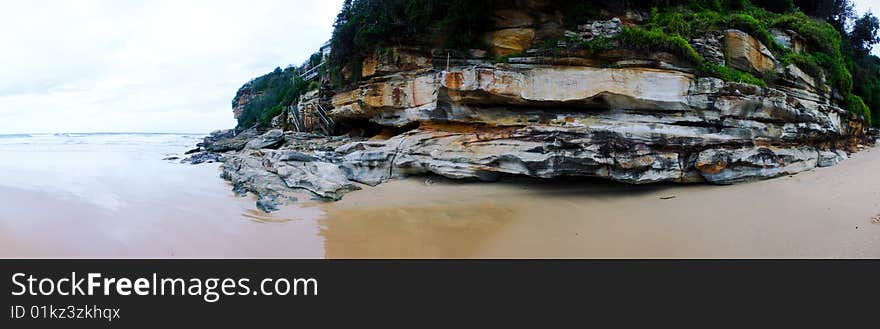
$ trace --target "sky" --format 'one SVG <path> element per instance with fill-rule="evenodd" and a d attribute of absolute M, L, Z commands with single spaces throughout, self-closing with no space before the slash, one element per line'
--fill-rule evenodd
<path fill-rule="evenodd" d="M 876 16 L 880 17 L 880 0 L 854 0 L 854 5 L 857 16 L 860 16 L 865 13 L 869 11 L 873 13 Z M 872 54 L 880 57 L 880 45 L 875 45 L 872 50 Z"/>
<path fill-rule="evenodd" d="M 294 1 L 290 0 L 233 0 L 229 1 L 165 0 L 152 1 L 90 0 L 67 1 L 30 0 L 26 1 L 0 0 L 0 133 L 113 132 L 185 132 L 202 133 L 235 126 L 230 103 L 237 89 L 243 84 L 278 67 L 302 63 L 331 36 L 333 23 L 343 0 Z"/>
<path fill-rule="evenodd" d="M 251 79 L 271 71 L 276 67 L 302 63 L 330 37 L 334 20 L 343 0 L 148 0 L 144 1 L 102 0 L 55 1 L 43 0 L 0 0 L 0 134 L 24 133 L 95 132 L 158 132 L 203 133 L 235 126 L 230 103 L 239 87 Z M 855 0 L 857 11 L 862 13 L 869 9 L 880 14 L 880 0 Z"/>

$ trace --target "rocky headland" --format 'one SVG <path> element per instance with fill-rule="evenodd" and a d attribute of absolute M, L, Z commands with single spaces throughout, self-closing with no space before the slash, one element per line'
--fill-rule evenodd
<path fill-rule="evenodd" d="M 420 175 L 438 175 L 450 178 L 495 181 L 507 175 L 552 179 L 571 177 L 596 177 L 634 184 L 666 182 L 728 184 L 771 178 L 834 165 L 856 152 L 877 142 L 878 134 L 862 117 L 840 107 L 843 101 L 821 76 L 811 76 L 796 64 L 783 64 L 762 42 L 744 31 L 733 29 L 710 31 L 688 41 L 704 60 L 752 74 L 770 76 L 766 85 L 727 81 L 701 73 L 693 62 L 678 53 L 629 49 L 614 38 L 626 28 L 642 25 L 648 13 L 626 10 L 578 26 L 577 31 L 564 30 L 561 14 L 528 8 L 506 8 L 492 15 L 493 29 L 484 33 L 486 49 L 459 50 L 395 47 L 369 55 L 361 62 L 359 83 L 340 89 L 328 88 L 326 79 L 273 120 L 270 126 L 213 132 L 183 162 L 221 162 L 222 177 L 232 183 L 237 194 L 255 193 L 261 210 L 273 211 L 303 190 L 325 200 L 339 200 L 344 194 L 396 178 Z M 607 39 L 612 46 L 600 51 L 586 51 L 558 43 Z M 778 30 L 775 36 L 790 51 L 799 51 L 798 36 Z M 247 85 L 233 103 L 236 115 L 240 115 L 242 106 L 256 97 Z M 549 48 L 546 41 L 557 35 L 566 37 Z"/>

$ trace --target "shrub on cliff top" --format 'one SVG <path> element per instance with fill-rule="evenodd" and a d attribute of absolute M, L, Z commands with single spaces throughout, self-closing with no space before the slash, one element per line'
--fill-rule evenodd
<path fill-rule="evenodd" d="M 380 48 L 403 45 L 414 46 L 434 46 L 450 48 L 470 48 L 478 46 L 481 33 L 486 30 L 491 22 L 488 18 L 497 4 L 504 1 L 487 0 L 483 1 L 455 0 L 346 0 L 336 20 L 331 45 L 333 50 L 330 57 L 331 73 L 338 87 L 359 80 L 355 66 L 369 54 Z M 344 71 L 353 73 L 347 78 L 341 76 Z"/>
<path fill-rule="evenodd" d="M 693 48 L 686 39 L 681 36 L 676 34 L 670 35 L 657 28 L 649 30 L 636 27 L 635 28 L 625 27 L 618 36 L 622 46 L 634 49 L 657 51 L 667 51 L 680 56 L 693 64 L 701 64 L 702 58 Z"/>
<path fill-rule="evenodd" d="M 847 97 L 846 104 L 846 109 L 850 112 L 861 116 L 865 119 L 868 124 L 873 124 L 872 114 L 870 109 L 865 103 L 862 98 L 856 95 L 851 94 Z"/>
<path fill-rule="evenodd" d="M 699 70 L 702 74 L 719 78 L 725 81 L 744 83 L 766 87 L 767 83 L 766 81 L 758 78 L 749 73 L 740 71 L 727 67 L 708 62 L 704 62 L 699 66 Z"/>
<path fill-rule="evenodd" d="M 795 64 L 813 77 L 824 76 L 828 85 L 832 86 L 839 95 L 845 99 L 853 90 L 854 80 L 853 71 L 862 71 L 852 62 L 858 58 L 847 41 L 833 25 L 819 19 L 809 17 L 794 6 L 771 1 L 758 1 L 770 8 L 776 8 L 776 12 L 744 2 L 742 6 L 725 15 L 706 5 L 699 6 L 690 4 L 661 10 L 653 8 L 651 19 L 647 26 L 650 30 L 659 29 L 670 35 L 678 34 L 688 37 L 688 33 L 695 37 L 707 32 L 732 28 L 745 31 L 763 43 L 784 64 Z M 769 28 L 791 29 L 806 38 L 809 53 L 796 53 L 781 46 L 769 32 Z M 725 79 L 744 82 L 757 82 L 750 77 L 717 67 L 702 67 L 701 71 Z M 862 43 L 871 45 L 871 36 L 876 34 L 876 30 L 871 29 L 872 24 L 863 24 L 867 33 L 858 40 L 870 40 Z M 859 74 L 860 83 L 864 84 L 866 80 L 863 75 Z M 871 18 L 864 18 L 865 22 L 872 23 Z"/>

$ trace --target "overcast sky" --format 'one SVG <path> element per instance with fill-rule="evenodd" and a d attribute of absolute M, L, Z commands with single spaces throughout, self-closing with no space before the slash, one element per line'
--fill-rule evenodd
<path fill-rule="evenodd" d="M 32 0 L 24 1 L 0 0 L 0 133 L 61 132 L 205 132 L 234 126 L 230 103 L 237 89 L 248 80 L 271 71 L 276 67 L 302 63 L 330 37 L 334 20 L 343 0 L 296 1 L 286 0 L 190 1 L 186 0 L 134 1 L 106 0 L 48 1 Z"/>
<path fill-rule="evenodd" d="M 230 104 L 236 90 L 244 83 L 277 67 L 301 63 L 331 36 L 333 21 L 343 0 L 285 0 L 191 1 L 183 0 L 129 1 L 115 0 L 39 1 L 0 0 L 0 133 L 85 132 L 205 132 L 234 126 Z M 880 12 L 880 0 L 856 0 L 859 13 L 871 7 L 875 13 Z"/>

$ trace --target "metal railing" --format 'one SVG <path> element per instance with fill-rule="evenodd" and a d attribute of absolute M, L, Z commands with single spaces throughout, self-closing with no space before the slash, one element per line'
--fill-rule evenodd
<path fill-rule="evenodd" d="M 300 78 L 306 81 L 310 81 L 316 78 L 320 75 L 320 70 L 319 70 L 324 64 L 324 62 L 321 62 L 321 63 L 314 67 L 308 70 L 300 75 Z"/>
<path fill-rule="evenodd" d="M 333 131 L 334 122 L 327 114 L 323 107 L 320 103 L 316 103 L 315 112 L 317 113 L 323 124 L 324 129 L 327 134 L 331 134 Z"/>
<path fill-rule="evenodd" d="M 298 108 L 298 106 L 292 105 L 291 105 L 289 109 L 289 113 L 292 115 L 295 128 L 297 132 L 303 132 L 304 130 L 303 124 L 304 125 L 301 114 Z"/>

